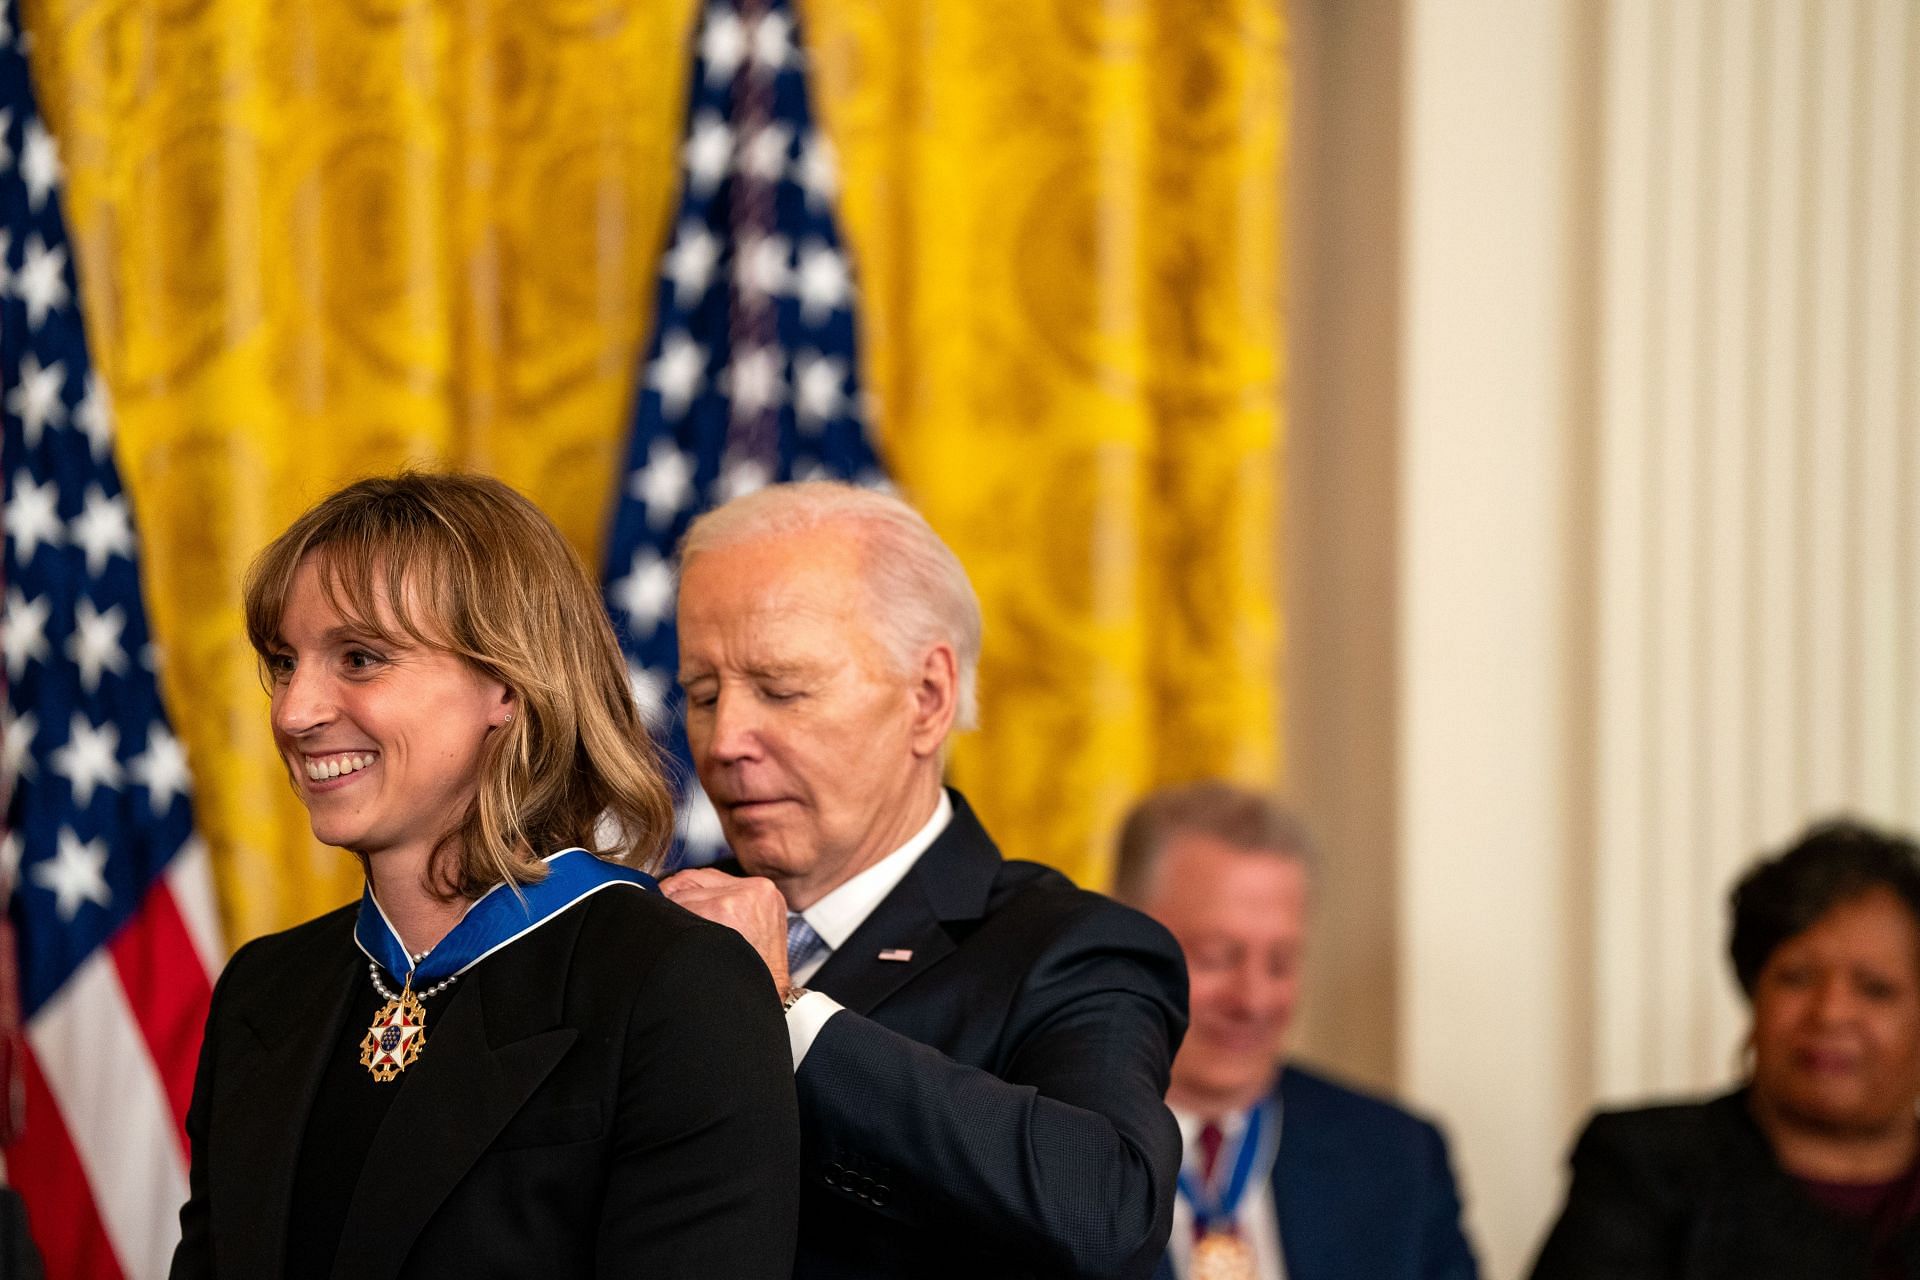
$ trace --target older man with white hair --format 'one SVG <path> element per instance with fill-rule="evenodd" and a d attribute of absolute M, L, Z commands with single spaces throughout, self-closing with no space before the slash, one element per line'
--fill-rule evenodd
<path fill-rule="evenodd" d="M 1004 860 L 959 793 L 941 787 L 948 732 L 972 721 L 980 631 L 979 607 L 960 563 L 914 510 L 893 497 L 834 483 L 764 488 L 696 521 L 682 545 L 677 628 L 688 732 L 699 776 L 720 817 L 735 863 L 672 876 L 663 888 L 682 906 L 738 929 L 760 952 L 785 999 L 804 1133 L 801 1235 L 796 1277 L 1136 1277 L 1150 1274 L 1168 1237 L 1181 1140 L 1162 1099 L 1185 1022 L 1185 975 L 1177 945 L 1161 927 L 1037 864 Z"/>

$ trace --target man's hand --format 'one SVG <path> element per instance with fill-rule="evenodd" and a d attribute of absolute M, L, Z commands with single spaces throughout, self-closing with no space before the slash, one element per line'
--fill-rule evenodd
<path fill-rule="evenodd" d="M 770 969 L 777 991 L 784 997 L 790 985 L 787 962 L 787 908 L 784 898 L 770 880 L 760 877 L 738 877 L 708 868 L 694 868 L 677 873 L 661 883 L 661 890 L 670 900 L 704 918 L 729 927 L 742 935 L 753 947 Z"/>

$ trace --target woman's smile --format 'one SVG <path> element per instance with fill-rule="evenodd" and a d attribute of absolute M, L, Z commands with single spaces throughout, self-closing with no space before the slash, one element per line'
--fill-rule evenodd
<path fill-rule="evenodd" d="M 309 790 L 320 790 L 320 784 L 348 779 L 370 768 L 377 760 L 378 752 L 348 752 L 324 754 L 302 754 L 301 766 L 310 785 Z"/>

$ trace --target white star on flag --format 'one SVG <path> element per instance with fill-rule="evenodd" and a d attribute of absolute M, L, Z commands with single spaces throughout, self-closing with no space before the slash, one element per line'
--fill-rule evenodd
<path fill-rule="evenodd" d="M 706 351 L 683 331 L 668 336 L 664 342 L 659 356 L 649 370 L 648 385 L 660 394 L 663 414 L 670 420 L 676 420 L 683 416 L 704 381 Z"/>
<path fill-rule="evenodd" d="M 89 599 L 83 596 L 76 603 L 74 631 L 68 642 L 67 655 L 78 665 L 81 686 L 90 695 L 97 690 L 103 670 L 123 675 L 127 667 L 127 656 L 119 640 L 125 625 L 125 617 L 118 604 L 100 614 Z"/>
<path fill-rule="evenodd" d="M 765 467 L 757 461 L 749 459 L 737 459 L 728 463 L 720 477 L 719 484 L 722 502 L 744 496 L 765 487 L 769 482 L 770 478 Z"/>
<path fill-rule="evenodd" d="M 24 145 L 19 164 L 21 175 L 28 189 L 30 210 L 38 214 L 49 195 L 58 185 L 63 174 L 57 144 L 52 134 L 35 118 L 28 121 L 24 133 Z"/>
<path fill-rule="evenodd" d="M 806 194 L 809 208 L 817 210 L 827 207 L 838 193 L 838 174 L 836 157 L 831 144 L 817 129 L 807 132 L 795 172 L 795 178 Z"/>
<path fill-rule="evenodd" d="M 764 15 L 757 24 L 752 37 L 752 57 L 757 68 L 776 69 L 786 66 L 794 50 L 792 35 L 792 24 L 784 13 L 771 12 Z"/>
<path fill-rule="evenodd" d="M 688 185 L 692 194 L 703 199 L 716 189 L 732 164 L 734 145 L 733 131 L 718 114 L 704 113 L 695 123 L 684 150 L 683 159 L 688 175 Z"/>
<path fill-rule="evenodd" d="M 782 401 L 785 393 L 781 356 L 777 348 L 759 347 L 737 353 L 729 371 L 728 390 L 731 400 L 732 416 L 736 419 L 753 416 L 765 410 L 777 407 Z"/>
<path fill-rule="evenodd" d="M 88 438 L 92 455 L 95 461 L 104 460 L 111 445 L 113 424 L 112 403 L 108 389 L 95 372 L 88 370 L 83 398 L 75 408 L 73 422 Z"/>
<path fill-rule="evenodd" d="M 803 428 L 815 430 L 842 414 L 846 403 L 844 388 L 849 370 L 846 362 L 838 357 L 826 357 L 812 351 L 802 351 L 796 355 L 794 400 L 797 422 Z"/>
<path fill-rule="evenodd" d="M 627 665 L 628 677 L 638 711 L 647 727 L 656 730 L 665 724 L 668 711 L 668 687 L 665 675 L 630 660 Z"/>
<path fill-rule="evenodd" d="M 851 294 L 851 278 L 845 256 L 822 241 L 811 240 L 802 248 L 794 290 L 801 303 L 802 319 L 809 324 L 818 324 L 830 316 L 833 311 L 848 304 Z"/>
<path fill-rule="evenodd" d="M 17 474 L 14 493 L 6 505 L 5 529 L 15 544 L 17 561 L 22 565 L 30 563 L 41 544 L 59 546 L 65 541 L 65 527 L 57 512 L 59 492 L 56 481 L 37 484 L 24 472 Z"/>
<path fill-rule="evenodd" d="M 787 126 L 776 122 L 768 124 L 756 132 L 741 149 L 740 163 L 742 170 L 752 176 L 768 182 L 778 181 L 786 169 L 793 140 L 793 131 Z"/>
<path fill-rule="evenodd" d="M 31 329 L 37 332 L 44 324 L 49 313 L 66 304 L 70 296 L 64 276 L 68 254 L 63 246 L 47 247 L 40 236 L 36 233 L 29 235 L 25 247 L 22 266 L 12 275 L 10 290 L 25 302 Z"/>
<path fill-rule="evenodd" d="M 26 443 L 30 449 L 38 447 L 46 425 L 60 426 L 65 422 L 66 409 L 62 396 L 65 380 L 65 365 L 59 361 L 43 368 L 35 354 L 29 352 L 22 359 L 19 372 L 19 383 L 7 396 L 6 407 L 21 418 Z"/>
<path fill-rule="evenodd" d="M 125 496 L 107 497 L 97 485 L 88 485 L 82 512 L 69 525 L 70 542 L 84 550 L 88 573 L 92 577 L 100 577 L 112 555 L 132 558 L 134 550 L 134 536 Z"/>
<path fill-rule="evenodd" d="M 57 912 L 62 920 L 71 921 L 77 914 L 83 902 L 91 902 L 102 908 L 110 907 L 112 896 L 104 876 L 108 856 L 106 842 L 98 839 L 82 843 L 70 828 L 63 827 L 59 830 L 56 855 L 29 868 L 29 879 L 55 895 Z"/>
<path fill-rule="evenodd" d="M 697 782 L 692 784 L 677 816 L 677 822 L 683 839 L 695 861 L 703 863 L 712 861 L 717 854 L 725 851 L 724 830 L 717 813 L 703 789 Z"/>
<path fill-rule="evenodd" d="M 5 665 L 8 681 L 16 683 L 22 678 L 30 661 L 46 661 L 51 652 L 46 632 L 52 608 L 45 597 L 28 598 L 17 588 L 8 588 L 5 599 L 4 627 L 0 629 L 0 649 L 4 650 Z"/>
<path fill-rule="evenodd" d="M 679 228 L 673 246 L 663 260 L 662 273 L 673 282 L 676 305 L 687 306 L 707 289 L 722 251 L 718 238 L 698 224 L 686 223 Z"/>
<path fill-rule="evenodd" d="M 182 743 L 163 723 L 155 721 L 149 728 L 147 749 L 129 762 L 128 771 L 134 782 L 148 790 L 150 808 L 156 815 L 169 811 L 176 797 L 192 793 L 187 756 Z"/>
<path fill-rule="evenodd" d="M 736 11 L 721 5 L 710 12 L 702 33 L 700 55 L 706 64 L 706 78 L 709 84 L 719 84 L 731 79 L 746 56 L 748 43 L 746 29 Z"/>
<path fill-rule="evenodd" d="M 645 504 L 648 523 L 655 528 L 665 528 L 685 506 L 693 495 L 694 468 L 685 451 L 663 436 L 655 440 L 650 447 L 645 465 L 634 472 L 629 484 L 629 494 Z"/>
<path fill-rule="evenodd" d="M 96 787 L 119 788 L 123 781 L 123 772 L 117 757 L 119 738 L 118 728 L 111 721 L 95 728 L 83 713 L 75 712 L 71 720 L 69 741 L 50 755 L 49 760 L 53 771 L 69 780 L 77 807 L 84 808 L 90 803 Z"/>
<path fill-rule="evenodd" d="M 5 785 L 10 788 L 15 780 L 22 777 L 32 777 L 36 774 L 32 745 L 38 731 L 37 717 L 31 712 L 15 715 L 10 706 L 0 706 L 0 772 L 4 772 Z"/>
<path fill-rule="evenodd" d="M 615 604 L 634 622 L 636 634 L 644 634 L 659 626 L 671 610 L 675 585 L 672 567 L 650 548 L 642 548 L 634 553 L 629 574 L 614 584 L 609 593 Z"/>
<path fill-rule="evenodd" d="M 792 287 L 791 246 L 787 239 L 779 234 L 753 238 L 743 237 L 736 261 L 736 278 L 744 294 L 765 296 L 783 295 Z"/>

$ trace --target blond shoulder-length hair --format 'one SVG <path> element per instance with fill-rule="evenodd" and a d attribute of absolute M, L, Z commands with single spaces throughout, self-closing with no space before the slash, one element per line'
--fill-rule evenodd
<path fill-rule="evenodd" d="M 327 600 L 350 625 L 390 644 L 420 644 L 458 656 L 506 686 L 515 699 L 515 716 L 485 739 L 473 802 L 439 847 L 430 879 L 435 892 L 472 897 L 499 883 L 533 883 L 545 875 L 544 855 L 578 845 L 609 859 L 647 868 L 657 865 L 672 829 L 672 797 L 633 696 L 622 656 L 596 589 L 568 542 L 529 500 L 497 480 L 475 475 L 408 472 L 356 482 L 319 502 L 262 551 L 245 575 L 244 602 L 248 638 L 263 662 L 281 647 L 280 626 L 295 573 L 312 556 Z"/>

